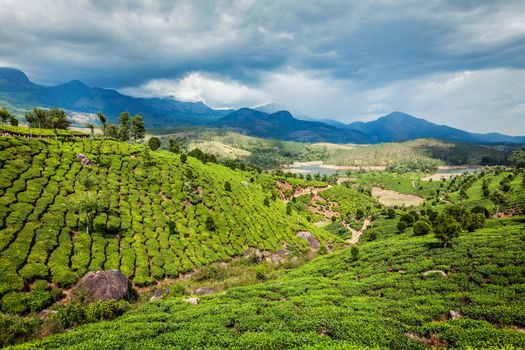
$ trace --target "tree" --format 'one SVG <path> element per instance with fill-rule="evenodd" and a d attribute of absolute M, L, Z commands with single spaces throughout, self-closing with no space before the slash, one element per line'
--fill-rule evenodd
<path fill-rule="evenodd" d="M 100 111 L 99 113 L 98 111 L 97 116 L 102 126 L 102 130 L 104 134 L 106 134 L 107 120 L 105 116 Z"/>
<path fill-rule="evenodd" d="M 415 222 L 413 226 L 414 235 L 419 236 L 427 235 L 431 231 L 431 227 L 429 223 L 428 222 L 423 220 L 418 220 L 420 221 Z"/>
<path fill-rule="evenodd" d="M 130 137 L 130 119 L 129 112 L 121 112 L 119 116 L 119 139 L 123 141 L 128 141 Z"/>
<path fill-rule="evenodd" d="M 3 108 L 1 109 L 0 110 L 0 118 L 2 121 L 4 125 L 13 118 L 13 116 L 7 109 Z"/>
<path fill-rule="evenodd" d="M 286 213 L 287 215 L 291 215 L 292 211 L 292 209 L 291 205 L 288 204 L 286 207 Z M 333 220 L 335 217 L 332 217 Z"/>
<path fill-rule="evenodd" d="M 402 215 L 400 219 L 400 222 L 404 222 L 408 228 L 409 227 L 412 226 L 415 221 L 415 219 L 413 215 L 409 213 Z"/>
<path fill-rule="evenodd" d="M 518 169 L 525 168 L 525 151 L 522 149 L 518 149 L 514 151 L 513 151 L 511 155 L 509 156 L 508 160 L 510 164 L 514 167 Z"/>
<path fill-rule="evenodd" d="M 141 115 L 136 115 L 131 118 L 131 132 L 133 139 L 137 140 L 138 139 L 143 139 L 145 135 L 145 124 Z"/>
<path fill-rule="evenodd" d="M 205 223 L 207 231 L 215 231 L 217 227 L 212 217 L 210 216 L 208 216 Z"/>
<path fill-rule="evenodd" d="M 86 231 L 89 235 L 89 230 L 92 226 L 92 222 L 91 218 L 96 212 L 99 206 L 99 196 L 93 191 L 89 191 L 77 194 L 72 196 L 69 200 L 67 204 L 69 208 L 73 208 L 79 215 L 84 214 L 86 215 Z"/>
<path fill-rule="evenodd" d="M 461 230 L 461 226 L 452 218 L 448 215 L 444 213 L 440 213 L 438 216 L 436 225 L 434 227 L 434 232 L 436 237 L 442 242 L 445 248 L 450 243 L 456 238 L 458 237 Z"/>
<path fill-rule="evenodd" d="M 228 181 L 226 181 L 224 185 L 225 192 L 226 191 L 231 192 L 232 188 L 231 190 L 231 183 Z"/>
<path fill-rule="evenodd" d="M 488 218 L 490 214 L 488 210 L 485 207 L 481 206 L 477 206 L 471 209 L 471 213 L 481 213 L 486 217 L 484 218 Z"/>
<path fill-rule="evenodd" d="M 10 119 L 10 125 L 13 126 L 18 126 L 19 124 L 19 122 L 17 118 L 13 116 Z"/>
<path fill-rule="evenodd" d="M 181 154 L 180 159 L 180 160 L 183 164 L 186 163 L 187 159 L 187 155 L 185 154 Z"/>
<path fill-rule="evenodd" d="M 90 138 L 93 139 L 94 137 L 94 124 L 90 122 L 89 124 L 88 122 L 85 126 L 90 129 Z"/>
<path fill-rule="evenodd" d="M 173 138 L 169 138 L 169 151 L 173 153 L 177 153 L 177 154 L 181 152 L 182 145 L 181 144 L 179 141 Z"/>
<path fill-rule="evenodd" d="M 351 249 L 351 253 L 352 257 L 353 260 L 357 260 L 359 256 L 359 248 L 357 246 L 353 245 Z"/>
<path fill-rule="evenodd" d="M 34 108 L 31 112 L 26 113 L 25 117 L 27 122 L 29 123 L 30 127 L 34 127 L 52 129 L 67 129 L 71 124 L 67 118 L 67 114 L 62 110 L 57 108 L 49 109 Z"/>
<path fill-rule="evenodd" d="M 270 198 L 266 197 L 263 202 L 264 205 L 268 207 L 269 207 L 270 203 L 269 199 Z"/>
<path fill-rule="evenodd" d="M 104 135 L 108 138 L 119 139 L 120 135 L 119 134 L 119 128 L 117 125 L 111 124 L 107 124 L 104 131 Z"/>
<path fill-rule="evenodd" d="M 472 213 L 470 217 L 470 219 L 467 223 L 465 229 L 466 229 L 470 232 L 472 232 L 476 230 L 477 229 L 483 228 L 485 223 L 486 218 L 484 213 Z"/>
<path fill-rule="evenodd" d="M 397 225 L 398 233 L 403 233 L 406 229 L 408 226 L 406 222 L 400 220 Z"/>
<path fill-rule="evenodd" d="M 390 219 L 394 219 L 396 215 L 396 213 L 394 209 L 391 208 L 387 210 L 387 217 Z"/>
<path fill-rule="evenodd" d="M 154 151 L 156 150 L 160 147 L 161 143 L 159 138 L 157 137 L 151 137 L 148 141 L 148 145 L 152 151 Z"/>
<path fill-rule="evenodd" d="M 363 209 L 359 208 L 356 211 L 356 212 L 355 216 L 357 220 L 360 220 L 365 214 Z"/>

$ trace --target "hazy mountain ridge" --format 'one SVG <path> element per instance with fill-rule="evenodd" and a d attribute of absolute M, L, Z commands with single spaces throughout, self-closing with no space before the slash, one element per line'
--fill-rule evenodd
<path fill-rule="evenodd" d="M 36 106 L 47 107 L 57 107 L 77 112 L 91 113 L 102 112 L 114 120 L 121 111 L 128 111 L 132 114 L 140 114 L 145 117 L 148 127 L 165 127 L 183 125 L 204 125 L 230 128 L 252 136 L 307 142 L 355 143 L 359 144 L 392 142 L 424 138 L 431 138 L 449 141 L 479 143 L 525 143 L 525 136 L 509 136 L 498 133 L 479 134 L 433 123 L 401 112 L 394 112 L 370 122 L 357 122 L 346 124 L 329 119 L 317 120 L 304 116 L 297 118 L 287 111 L 275 111 L 279 104 L 271 104 L 254 108 L 242 108 L 238 110 L 215 110 L 201 102 L 181 102 L 171 98 L 138 98 L 122 94 L 115 90 L 88 86 L 82 82 L 77 80 L 54 86 L 44 86 L 33 83 L 22 71 L 11 68 L 0 68 L 0 101 L 12 106 L 31 108 Z"/>
<path fill-rule="evenodd" d="M 200 102 L 181 102 L 171 98 L 140 98 L 124 95 L 115 90 L 88 86 L 82 82 L 77 80 L 54 86 L 46 86 L 35 84 L 21 71 L 10 68 L 0 68 L 0 99 L 4 100 L 14 106 L 26 106 L 59 107 L 74 111 L 89 113 L 103 112 L 111 118 L 116 118 L 121 111 L 128 111 L 133 114 L 141 114 L 146 117 L 149 126 L 163 126 L 175 123 L 190 124 L 203 124 L 210 120 L 222 117 L 231 111 L 225 110 L 214 110 Z"/>

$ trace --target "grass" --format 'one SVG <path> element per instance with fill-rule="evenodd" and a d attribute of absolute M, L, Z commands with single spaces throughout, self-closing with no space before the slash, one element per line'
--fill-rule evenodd
<path fill-rule="evenodd" d="M 35 128 L 31 128 L 24 126 L 19 126 L 1 125 L 0 130 L 9 133 L 13 135 L 24 136 L 30 136 L 39 137 L 37 136 L 46 137 L 83 137 L 89 136 L 85 133 L 73 130 L 57 129 L 56 130 L 50 129 Z"/>
<path fill-rule="evenodd" d="M 431 346 L 447 346 L 453 348 L 521 348 L 525 346 L 525 334 L 518 332 L 515 327 L 525 327 L 525 256 L 524 251 L 525 227 L 523 217 L 510 220 L 493 220 L 485 229 L 462 234 L 451 248 L 443 248 L 433 236 L 413 237 L 409 232 L 399 235 L 388 232 L 379 235 L 376 241 L 360 244 L 357 256 L 348 249 L 318 258 L 272 281 L 252 286 L 231 288 L 217 295 L 202 297 L 200 305 L 190 305 L 177 298 L 159 302 L 150 302 L 112 322 L 104 322 L 82 326 L 67 333 L 17 347 L 18 349 L 89 348 L 153 349 L 162 348 L 242 348 L 263 349 L 306 348 L 316 349 L 331 348 L 359 349 L 366 348 L 421 349 Z M 450 310 L 460 312 L 461 318 L 452 320 L 448 315 Z M 431 270 L 441 270 L 448 274 L 444 278 L 440 273 L 424 274 Z"/>

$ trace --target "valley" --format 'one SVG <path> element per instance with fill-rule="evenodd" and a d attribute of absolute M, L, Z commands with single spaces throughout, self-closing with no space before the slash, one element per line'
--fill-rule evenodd
<path fill-rule="evenodd" d="M 28 341 L 14 348 L 112 347 L 116 334 L 122 348 L 134 348 L 139 340 L 154 347 L 157 341 L 177 347 L 241 347 L 249 342 L 265 348 L 294 348 L 300 343 L 312 348 L 335 347 L 366 348 L 372 346 L 410 348 L 457 346 L 464 344 L 517 345 L 523 342 L 519 309 L 523 299 L 511 299 L 506 283 L 519 283 L 524 256 L 520 252 L 525 196 L 524 173 L 509 167 L 446 167 L 453 176 L 431 181 L 429 169 L 402 168 L 419 149 L 413 145 L 444 144 L 431 140 L 409 142 L 407 146 L 307 144 L 259 139 L 228 132 L 219 135 L 206 129 L 192 134 L 161 136 L 158 145 L 140 140 L 125 142 L 99 134 L 90 135 L 77 131 L 4 126 L 4 135 L 0 137 L 1 183 L 0 277 L 2 346 Z M 82 301 L 78 283 L 90 271 L 120 271 L 133 292 L 120 301 Z M 499 237 L 506 237 L 509 260 L 498 260 L 502 266 L 514 266 L 504 283 L 497 270 L 483 280 L 471 279 L 460 284 L 466 273 L 482 273 L 488 250 L 500 257 Z M 277 169 L 263 171 L 249 160 L 266 149 L 285 153 L 293 167 L 311 172 L 294 173 Z M 323 161 L 305 160 L 305 156 L 334 157 L 327 149 L 348 160 L 374 153 L 376 162 L 365 166 L 328 166 Z M 489 306 L 498 312 L 507 304 L 515 305 L 504 316 L 494 319 L 483 298 L 463 305 L 464 298 L 472 299 L 498 287 L 501 302 Z M 451 215 L 463 229 L 439 243 L 439 215 Z M 484 260 L 484 265 L 466 263 L 459 257 L 465 249 Z M 383 329 L 383 337 L 377 340 L 362 329 L 365 318 L 370 327 Z M 473 328 L 482 328 L 485 335 L 459 341 L 457 337 Z M 445 271 L 445 280 L 417 277 L 431 270 Z M 394 147 L 399 147 L 394 167 L 385 161 Z M 399 304 L 392 288 L 413 296 Z M 445 163 L 421 152 L 421 162 Z M 214 339 L 199 335 L 209 327 L 214 327 Z M 425 316 L 404 313 L 403 309 L 424 310 Z M 177 328 L 156 328 L 171 321 L 179 322 Z M 289 320 L 284 329 L 279 319 L 284 313 Z M 466 148 L 477 155 L 478 145 Z M 307 312 L 312 321 L 299 320 Z M 200 150 L 205 141 L 214 146 Z M 471 247 L 472 240 L 485 243 Z M 86 333 L 100 334 L 90 340 Z M 451 310 L 462 318 L 451 318 Z M 393 261 L 384 254 L 398 256 Z M 203 135 L 214 135 L 203 142 Z"/>

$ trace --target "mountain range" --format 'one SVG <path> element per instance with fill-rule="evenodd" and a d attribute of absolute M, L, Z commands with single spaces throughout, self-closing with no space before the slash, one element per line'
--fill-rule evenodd
<path fill-rule="evenodd" d="M 286 110 L 271 112 L 273 106 L 261 107 L 257 109 L 243 108 L 236 110 L 215 110 L 201 102 L 182 102 L 172 98 L 140 98 L 124 95 L 115 90 L 88 86 L 77 80 L 54 86 L 44 86 L 33 83 L 24 72 L 11 68 L 0 68 L 0 106 L 5 105 L 29 109 L 36 106 L 45 107 L 58 107 L 73 112 L 91 113 L 102 112 L 115 121 L 119 113 L 126 110 L 133 114 L 140 114 L 144 116 L 148 127 L 170 127 L 182 125 L 193 125 L 229 128 L 253 136 L 307 142 L 357 143 L 358 144 L 391 142 L 422 138 L 432 138 L 460 142 L 483 143 L 525 143 L 525 136 L 510 136 L 497 133 L 473 133 L 443 125 L 439 125 L 401 112 L 394 112 L 370 122 L 357 122 L 346 124 L 328 119 L 318 120 L 302 117 L 298 119 Z"/>

